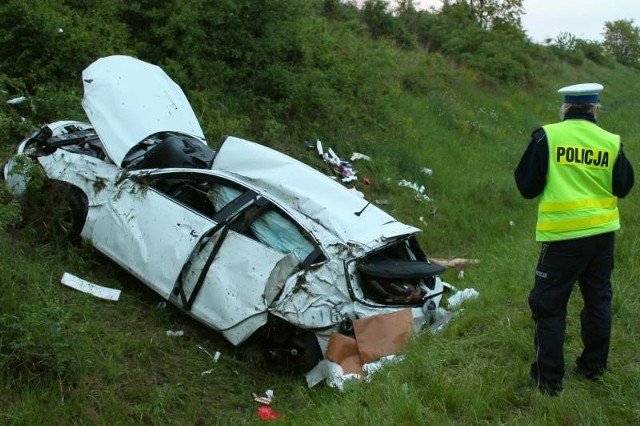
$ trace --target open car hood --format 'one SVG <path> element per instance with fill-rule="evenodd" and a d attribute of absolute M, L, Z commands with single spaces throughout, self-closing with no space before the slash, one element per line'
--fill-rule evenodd
<path fill-rule="evenodd" d="M 169 131 L 186 134 L 197 137 L 205 144 L 203 132 L 193 111 L 182 89 L 159 67 L 128 56 L 117 55 L 101 58 L 94 62 L 83 71 L 84 97 L 82 104 L 88 117 L 98 134 L 109 157 L 119 166 L 130 149 L 147 137 L 158 132 Z"/>

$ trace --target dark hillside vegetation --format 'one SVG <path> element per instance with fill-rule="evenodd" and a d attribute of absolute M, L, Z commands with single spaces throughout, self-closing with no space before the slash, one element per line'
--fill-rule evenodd
<path fill-rule="evenodd" d="M 605 43 L 581 40 L 567 33 L 543 45 L 532 43 L 519 24 L 518 1 L 479 2 L 503 7 L 492 15 L 482 14 L 475 1 L 447 1 L 440 11 L 417 11 L 410 1 L 401 1 L 393 11 L 385 0 L 367 0 L 360 5 L 334 0 L 121 1 L 7 0 L 0 4 L 0 159 L 5 161 L 18 141 L 44 123 L 62 119 L 83 120 L 81 71 L 97 58 L 114 54 L 131 55 L 160 66 L 184 89 L 212 147 L 224 135 L 234 135 L 275 147 L 326 173 L 332 173 L 307 143 L 319 139 L 344 159 L 359 151 L 373 160 L 353 163 L 360 177 L 370 177 L 371 186 L 360 180 L 353 185 L 370 200 L 388 200 L 382 207 L 400 220 L 423 229 L 421 244 L 432 257 L 477 257 L 481 263 L 466 271 L 463 280 L 449 270 L 444 279 L 459 288 L 474 287 L 481 295 L 439 334 L 425 333 L 416 338 L 403 363 L 391 366 L 368 383 L 350 386 L 342 393 L 324 386 L 308 389 L 303 378 L 277 374 L 251 346 L 235 348 L 171 307 L 161 308 L 159 297 L 88 247 L 57 242 L 48 236 L 41 190 L 18 201 L 0 190 L 0 424 L 235 424 L 258 422 L 252 394 L 275 389 L 274 407 L 290 424 L 480 424 L 639 424 L 640 377 L 637 314 L 639 308 L 637 256 L 640 227 L 637 188 L 620 204 L 623 228 L 619 233 L 614 285 L 614 332 L 609 373 L 601 384 L 585 383 L 569 375 L 562 397 L 553 400 L 531 392 L 514 392 L 526 379 L 532 352 L 532 324 L 526 300 L 538 249 L 533 240 L 535 203 L 519 198 L 511 174 L 534 128 L 558 119 L 558 87 L 592 80 L 604 84 L 600 125 L 621 135 L 628 158 L 640 169 L 640 147 L 638 54 L 613 42 L 638 43 L 633 21 L 610 23 Z M 59 286 L 64 271 L 122 291 L 122 300 L 110 304 Z M 566 363 L 571 366 L 581 344 L 578 323 L 580 299 L 572 298 L 566 341 Z M 411 189 L 398 186 L 400 179 L 425 185 L 430 201 L 416 199 Z M 166 330 L 185 330 L 185 338 L 167 338 Z M 214 364 L 204 350 L 223 353 L 220 362 Z M 23 96 L 22 104 L 5 102 Z"/>

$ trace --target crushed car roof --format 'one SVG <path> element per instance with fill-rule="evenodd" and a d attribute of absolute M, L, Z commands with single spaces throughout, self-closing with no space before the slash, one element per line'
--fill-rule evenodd
<path fill-rule="evenodd" d="M 117 165 L 121 165 L 124 158 L 131 148 L 147 137 L 158 132 L 169 131 L 187 134 L 199 138 L 204 142 L 204 134 L 194 113 L 182 89 L 159 67 L 128 56 L 116 55 L 98 59 L 83 71 L 84 97 L 82 104 L 87 115 L 99 136 L 108 155 Z"/>
<path fill-rule="evenodd" d="M 320 224 L 344 242 L 351 241 L 370 245 L 374 240 L 421 232 L 418 228 L 404 224 L 363 198 L 355 191 L 349 189 L 320 172 L 305 164 L 276 150 L 242 139 L 230 136 L 225 139 L 214 158 L 212 169 L 224 171 L 237 176 Z"/>

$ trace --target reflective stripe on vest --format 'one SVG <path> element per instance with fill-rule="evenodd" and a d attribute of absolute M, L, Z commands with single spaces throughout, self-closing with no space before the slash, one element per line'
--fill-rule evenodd
<path fill-rule="evenodd" d="M 540 199 L 536 236 L 536 241 L 551 241 L 578 238 L 616 230 L 620 228 L 617 198 L 612 193 L 612 176 L 613 166 L 618 155 L 620 146 L 619 137 L 600 128 L 596 124 L 586 120 L 567 120 L 560 123 L 544 126 L 549 148 L 549 164 L 547 176 L 547 183 Z"/>

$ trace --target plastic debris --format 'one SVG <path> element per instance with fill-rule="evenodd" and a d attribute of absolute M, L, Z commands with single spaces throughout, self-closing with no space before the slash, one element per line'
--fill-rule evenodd
<path fill-rule="evenodd" d="M 262 405 L 257 411 L 258 416 L 263 420 L 275 420 L 281 417 L 282 415 L 274 410 L 270 405 Z"/>
<path fill-rule="evenodd" d="M 456 307 L 461 305 L 463 301 L 476 298 L 479 296 L 479 292 L 472 288 L 466 288 L 466 289 L 459 291 L 452 296 L 448 298 L 448 307 Z"/>
<path fill-rule="evenodd" d="M 421 170 L 422 173 L 428 176 L 431 176 L 433 174 L 433 170 L 429 168 L 425 167 Z"/>
<path fill-rule="evenodd" d="M 512 220 L 509 221 L 509 226 L 513 227 L 514 225 L 515 227 L 515 222 Z"/>
<path fill-rule="evenodd" d="M 446 325 L 456 316 L 456 313 L 448 311 L 442 307 L 438 307 L 435 312 L 433 317 L 434 321 L 428 328 L 432 333 L 437 333 L 443 330 Z"/>
<path fill-rule="evenodd" d="M 317 139 L 316 146 L 318 154 L 322 157 L 323 161 L 331 166 L 336 174 L 340 177 L 343 183 L 346 183 L 357 180 L 356 172 L 352 168 L 351 163 L 341 160 L 330 147 L 327 152 L 324 152 L 321 141 Z"/>
<path fill-rule="evenodd" d="M 11 105 L 17 105 L 22 103 L 27 99 L 25 96 L 21 96 L 21 97 L 14 98 L 6 101 L 6 104 Z"/>
<path fill-rule="evenodd" d="M 367 185 L 371 185 L 372 182 L 371 181 L 369 177 L 365 177 L 362 179 L 365 184 Z"/>
<path fill-rule="evenodd" d="M 386 199 L 379 199 L 375 200 L 375 203 L 381 205 L 390 205 L 391 203 L 391 201 Z"/>
<path fill-rule="evenodd" d="M 363 364 L 362 368 L 364 376 L 357 373 L 349 373 L 345 374 L 340 364 L 325 359 L 319 362 L 306 376 L 308 387 L 312 387 L 318 384 L 324 380 L 329 387 L 337 389 L 342 392 L 347 382 L 355 381 L 359 382 L 362 381 L 369 382 L 372 380 L 374 373 L 382 369 L 388 364 L 404 360 L 404 355 L 388 355 L 369 363 Z"/>
<path fill-rule="evenodd" d="M 254 400 L 263 404 L 269 405 L 272 403 L 274 396 L 274 391 L 268 388 L 263 396 L 259 396 L 254 393 L 253 394 Z"/>
<path fill-rule="evenodd" d="M 356 152 L 355 152 L 351 154 L 350 161 L 363 160 L 369 161 L 372 159 L 367 155 Z"/>
<path fill-rule="evenodd" d="M 410 188 L 419 193 L 424 193 L 426 188 L 425 189 L 424 185 L 419 186 L 418 184 L 414 182 L 410 182 L 404 179 L 401 179 L 398 184 L 399 186 L 406 187 Z"/>
<path fill-rule="evenodd" d="M 430 201 L 432 200 L 425 192 L 426 189 L 424 185 L 420 185 L 414 182 L 410 182 L 402 178 L 398 183 L 399 186 L 406 187 L 413 189 L 416 193 L 415 197 L 417 200 Z"/>
<path fill-rule="evenodd" d="M 201 345 L 197 345 L 198 348 L 204 352 L 210 357 L 212 358 L 214 363 L 217 363 L 219 360 L 221 356 L 221 353 L 218 351 L 216 351 L 214 355 L 213 355 L 203 347 Z"/>
<path fill-rule="evenodd" d="M 108 288 L 94 284 L 73 275 L 65 272 L 61 279 L 61 283 L 69 287 L 94 296 L 103 299 L 115 301 L 119 300 L 121 292 L 120 290 Z"/>
<path fill-rule="evenodd" d="M 182 330 L 168 330 L 167 329 L 166 334 L 168 337 L 180 337 L 184 336 L 184 331 Z"/>

